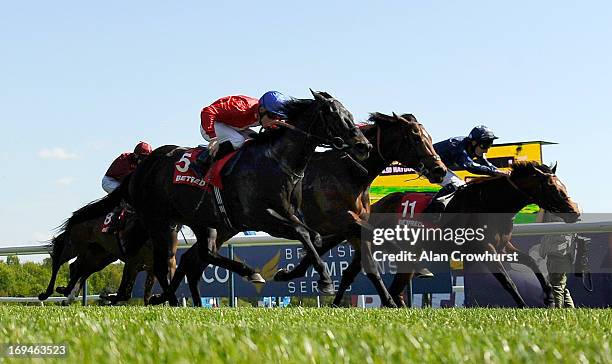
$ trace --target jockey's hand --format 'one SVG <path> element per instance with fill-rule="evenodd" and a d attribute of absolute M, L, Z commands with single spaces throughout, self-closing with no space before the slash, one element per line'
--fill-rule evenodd
<path fill-rule="evenodd" d="M 217 138 L 215 137 L 216 138 L 211 138 L 211 139 L 208 145 L 209 152 L 211 156 L 215 156 L 218 150 L 219 144 Z"/>
<path fill-rule="evenodd" d="M 499 176 L 509 176 L 510 174 L 509 172 L 502 170 L 497 170 L 496 174 Z"/>

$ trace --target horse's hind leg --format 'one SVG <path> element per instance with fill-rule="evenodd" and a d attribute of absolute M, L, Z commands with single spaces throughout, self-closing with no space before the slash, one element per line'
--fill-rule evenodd
<path fill-rule="evenodd" d="M 504 250 L 508 253 L 516 253 L 518 258 L 517 263 L 525 265 L 533 271 L 541 286 L 545 294 L 544 303 L 546 307 L 554 308 L 555 306 L 552 286 L 548 280 L 541 271 L 536 263 L 533 258 L 529 255 L 519 250 L 510 243 L 509 242 Z"/>
<path fill-rule="evenodd" d="M 68 245 L 66 240 L 67 238 L 65 233 L 63 233 L 53 239 L 53 250 L 51 255 L 52 261 L 52 274 L 48 285 L 45 292 L 39 294 L 38 298 L 42 301 L 46 300 L 53 292 L 57 277 L 59 271 L 62 265 L 74 257 L 76 255 L 66 246 Z"/>
<path fill-rule="evenodd" d="M 174 292 L 169 291 L 169 277 L 174 260 L 174 253 L 172 247 L 173 243 L 171 225 L 166 223 L 153 221 L 149 226 L 149 231 L 151 239 L 153 243 L 153 269 L 156 277 L 163 291 L 163 301 L 167 300 L 173 306 L 178 306 L 178 300 Z"/>
<path fill-rule="evenodd" d="M 396 305 L 399 307 L 407 307 L 402 296 L 403 291 L 409 283 L 412 278 L 413 273 L 401 273 L 397 272 L 395 276 L 390 287 L 389 288 L 389 292 Z"/>
<path fill-rule="evenodd" d="M 152 296 L 152 292 L 155 281 L 155 276 L 153 272 L 149 270 L 148 269 L 144 287 L 143 300 L 145 306 L 149 305 Z"/>
<path fill-rule="evenodd" d="M 121 301 L 126 301 L 131 298 L 133 289 L 137 275 L 140 270 L 142 266 L 142 262 L 137 255 L 126 260 L 125 264 L 123 269 L 121 282 L 116 295 L 114 297 L 110 296 L 109 297 L 113 305 Z"/>
<path fill-rule="evenodd" d="M 217 253 L 219 243 L 222 243 L 234 234 L 226 231 L 225 231 L 206 228 L 194 231 L 197 237 L 199 247 L 198 250 L 201 265 L 205 263 L 215 265 L 229 270 L 247 278 L 250 282 L 257 283 L 265 283 L 265 280 L 252 268 L 245 263 L 236 261 L 219 255 Z M 206 265 L 202 265 L 201 269 L 207 268 Z"/>

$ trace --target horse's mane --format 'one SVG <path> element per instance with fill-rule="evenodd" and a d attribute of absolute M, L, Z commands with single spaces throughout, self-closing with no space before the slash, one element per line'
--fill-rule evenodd
<path fill-rule="evenodd" d="M 286 102 L 283 106 L 282 110 L 287 116 L 287 123 L 291 124 L 307 110 L 316 101 L 312 99 L 299 99 L 295 98 Z M 258 145 L 265 144 L 277 140 L 286 132 L 286 127 L 277 127 L 279 128 L 267 129 L 253 136 L 253 140 L 252 142 Z"/>
<path fill-rule="evenodd" d="M 510 165 L 511 171 L 511 176 L 518 177 L 527 175 L 532 173 L 534 168 L 544 173 L 553 173 L 550 167 L 544 164 L 542 164 L 536 161 L 520 161 L 514 163 Z M 494 177 L 477 177 L 471 180 L 466 184 L 471 185 L 496 180 L 504 176 L 496 176 Z"/>
<path fill-rule="evenodd" d="M 252 139 L 252 143 L 256 145 L 261 145 L 266 144 L 279 139 L 287 130 L 285 127 L 279 127 L 272 129 L 265 129 L 258 133 L 253 135 Z"/>
<path fill-rule="evenodd" d="M 384 123 L 397 123 L 398 119 L 393 116 L 378 112 L 373 112 L 375 113 L 370 113 L 368 119 L 357 126 L 364 133 L 370 130 L 376 126 L 380 125 Z M 418 123 L 415 117 L 411 114 L 403 114 L 399 116 L 408 122 Z"/>
<path fill-rule="evenodd" d="M 300 116 L 316 101 L 312 99 L 292 99 L 284 103 L 282 110 L 287 115 L 288 123 L 291 123 Z"/>
<path fill-rule="evenodd" d="M 532 173 L 534 168 L 544 173 L 551 174 L 553 173 L 549 166 L 535 161 L 522 161 L 520 162 L 516 162 L 511 165 L 512 172 L 512 176 L 523 176 Z"/>

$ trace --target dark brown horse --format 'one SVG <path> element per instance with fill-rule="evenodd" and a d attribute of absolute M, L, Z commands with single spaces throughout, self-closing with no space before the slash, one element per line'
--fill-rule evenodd
<path fill-rule="evenodd" d="M 313 157 L 306 170 L 302 188 L 303 200 L 302 212 L 306 223 L 324 236 L 324 246 L 332 247 L 347 240 L 354 246 L 357 255 L 361 254 L 361 235 L 360 228 L 350 211 L 361 219 L 367 220 L 370 214 L 369 187 L 374 179 L 394 160 L 405 166 L 414 168 L 428 177 L 431 182 L 440 182 L 447 170 L 433 148 L 430 136 L 413 115 L 391 116 L 375 112 L 370 118 L 371 124 L 360 128 L 368 140 L 376 149 L 362 164 L 364 171 L 348 158 L 344 158 L 336 151 L 319 152 Z M 196 253 L 197 247 L 193 246 L 183 256 L 171 284 L 171 290 L 176 290 L 186 274 L 194 303 L 198 306 L 200 296 L 197 283 L 208 263 L 199 261 Z M 374 271 L 366 274 L 379 293 L 386 306 L 395 306 L 378 273 Z M 304 274 L 306 270 L 290 272 L 281 269 L 275 276 L 275 280 L 289 280 Z M 216 244 L 221 245 L 223 241 L 218 240 Z M 313 261 L 307 257 L 308 264 Z"/>
<path fill-rule="evenodd" d="M 301 203 L 301 181 L 304 172 L 318 145 L 326 144 L 338 149 L 350 151 L 357 159 L 366 159 L 371 147 L 361 132 L 354 124 L 352 116 L 341 103 L 326 93 L 313 92 L 314 99 L 292 100 L 284 106 L 291 128 L 281 128 L 268 133 L 251 143 L 244 145 L 231 174 L 224 177 L 224 190 L 220 193 L 208 193 L 189 186 L 173 184 L 172 177 L 177 163 L 183 156 L 185 149 L 174 146 L 166 146 L 159 148 L 140 164 L 136 171 L 108 196 L 74 213 L 70 220 L 74 223 L 104 214 L 124 198 L 132 205 L 145 225 L 153 242 L 155 274 L 164 291 L 163 299 L 169 300 L 171 304 L 178 305 L 175 294 L 168 291 L 168 262 L 175 256 L 172 251 L 171 226 L 177 223 L 189 226 L 199 242 L 200 259 L 216 265 L 227 264 L 231 270 L 256 282 L 263 281 L 259 274 L 252 275 L 245 265 L 218 255 L 216 243 L 217 233 L 220 241 L 225 241 L 239 231 L 250 230 L 265 231 L 272 235 L 301 241 L 308 255 L 313 257 L 316 269 L 320 275 L 319 288 L 322 293 L 333 293 L 333 284 L 314 246 L 320 244 L 320 235 L 305 225 L 296 215 Z M 214 195 L 223 195 L 224 205 L 218 204 Z"/>
<path fill-rule="evenodd" d="M 545 294 L 545 304 L 550 307 L 552 302 L 552 289 L 546 278 L 541 272 L 535 262 L 529 255 L 518 250 L 511 242 L 513 223 L 512 218 L 526 205 L 533 203 L 558 215 L 566 222 L 576 222 L 580 214 L 576 204 L 569 198 L 566 188 L 555 174 L 555 169 L 533 162 L 520 162 L 512 165 L 511 176 L 476 179 L 457 191 L 442 213 L 441 227 L 474 226 L 487 226 L 486 238 L 483 242 L 460 245 L 451 244 L 428 246 L 432 250 L 441 249 L 447 253 L 451 250 L 458 250 L 464 253 L 517 253 L 519 263 L 529 267 L 535 274 Z M 527 307 L 517 288 L 500 261 L 491 261 L 482 263 L 466 263 L 470 264 L 484 264 L 500 283 L 512 296 L 518 307 Z M 386 196 L 372 206 L 372 214 L 394 213 L 398 210 L 402 201 L 402 193 L 394 193 Z M 404 306 L 402 293 L 412 276 L 412 273 L 397 273 L 389 291 L 397 305 Z M 348 268 L 344 273 L 348 284 L 353 282 L 355 275 Z M 344 291 L 341 287 L 338 292 L 340 296 Z M 426 209 L 425 212 L 435 212 Z"/>
<path fill-rule="evenodd" d="M 39 294 L 39 300 L 44 301 L 52 294 L 60 267 L 71 259 L 77 258 L 70 266 L 69 284 L 65 287 L 57 287 L 56 291 L 72 300 L 78 294 L 83 283 L 90 275 L 102 269 L 116 260 L 122 260 L 130 263 L 125 265 L 122 279 L 117 296 L 109 297 L 115 302 L 129 299 L 132 290 L 135 277 L 138 272 L 144 270 L 149 273 L 145 290 L 145 305 L 151 296 L 152 286 L 154 282 L 152 271 L 153 260 L 151 242 L 145 242 L 148 238 L 147 232 L 138 222 L 136 218 L 132 218 L 127 221 L 124 235 L 124 239 L 129 247 L 135 247 L 134 251 L 123 252 L 115 235 L 101 232 L 101 227 L 105 217 L 102 217 L 71 226 L 70 230 L 64 230 L 51 241 L 52 275 L 48 286 L 45 292 Z M 173 236 L 173 248 L 175 252 L 178 243 L 175 232 Z"/>

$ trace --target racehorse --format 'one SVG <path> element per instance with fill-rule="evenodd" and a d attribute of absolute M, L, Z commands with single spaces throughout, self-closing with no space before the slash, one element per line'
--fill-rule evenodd
<path fill-rule="evenodd" d="M 304 172 L 318 145 L 328 145 L 336 149 L 351 152 L 359 161 L 367 157 L 372 147 L 354 124 L 352 115 L 342 104 L 327 93 L 312 91 L 314 99 L 297 99 L 287 102 L 284 110 L 288 117 L 288 125 L 268 132 L 243 146 L 230 174 L 223 178 L 224 191 L 215 189 L 215 193 L 204 192 L 190 186 L 173 184 L 172 177 L 177 163 L 183 156 L 186 149 L 175 146 L 164 146 L 157 149 L 111 194 L 75 212 L 69 220 L 69 225 L 104 214 L 124 199 L 133 206 L 146 227 L 153 242 L 155 274 L 164 291 L 163 299 L 177 306 L 178 301 L 174 293 L 168 291 L 168 266 L 170 259 L 174 257 L 171 247 L 170 227 L 177 223 L 189 226 L 196 236 L 200 247 L 198 251 L 201 259 L 217 265 L 226 263 L 231 270 L 256 282 L 262 282 L 263 278 L 258 274 L 247 275 L 251 272 L 245 265 L 218 255 L 215 239 L 225 241 L 240 231 L 249 230 L 265 231 L 272 235 L 300 241 L 308 254 L 314 258 L 316 271 L 320 274 L 319 289 L 324 294 L 333 294 L 333 284 L 321 259 L 315 249 L 315 245 L 320 245 L 321 236 L 305 225 L 296 215 L 301 203 L 301 182 Z M 223 197 L 223 204 L 217 201 L 219 196 Z"/>
<path fill-rule="evenodd" d="M 153 258 L 150 242 L 141 243 L 149 238 L 147 232 L 138 222 L 136 218 L 130 218 L 126 223 L 123 238 L 127 243 L 128 249 L 124 253 L 119 245 L 118 237 L 110 233 L 102 233 L 101 228 L 105 218 L 101 217 L 73 225 L 70 230 L 66 230 L 64 225 L 59 234 L 50 243 L 50 255 L 52 259 L 52 275 L 46 291 L 37 296 L 42 301 L 46 300 L 53 292 L 58 272 L 61 266 L 70 260 L 76 257 L 75 261 L 70 264 L 70 271 L 69 282 L 66 287 L 57 287 L 56 291 L 68 297 L 71 302 L 79 292 L 83 282 L 92 274 L 102 269 L 111 263 L 119 259 L 129 263 L 124 266 L 122 279 L 117 296 L 108 297 L 113 303 L 129 299 L 133 286 L 134 279 L 138 271 L 146 270 L 148 274 L 145 286 L 144 300 L 146 305 L 151 296 L 154 281 L 152 273 Z M 178 243 L 175 232 L 173 236 L 173 250 L 176 250 Z"/>
<path fill-rule="evenodd" d="M 302 189 L 303 200 L 302 209 L 305 221 L 311 227 L 323 235 L 324 246 L 335 245 L 347 240 L 354 246 L 357 255 L 361 253 L 361 237 L 360 228 L 350 211 L 366 221 L 370 215 L 369 187 L 374 179 L 393 161 L 399 161 L 402 165 L 415 168 L 418 172 L 427 176 L 432 183 L 440 182 L 446 173 L 446 168 L 433 148 L 430 136 L 412 114 L 390 116 L 380 113 L 375 113 L 370 116 L 371 123 L 360 128 L 370 144 L 375 145 L 375 151 L 361 164 L 365 169 L 358 168 L 350 159 L 341 157 L 338 151 L 333 150 L 315 154 L 306 169 Z M 195 306 L 201 305 L 199 289 L 197 283 L 209 262 L 199 260 L 197 256 L 197 248 L 194 244 L 183 256 L 171 284 L 171 291 L 175 291 L 186 274 Z M 383 299 L 384 305 L 395 306 L 382 281 L 379 274 L 374 272 L 367 275 Z M 297 273 L 280 270 L 273 279 L 278 280 L 288 280 L 298 277 Z M 224 244 L 222 240 L 217 240 L 218 247 Z M 256 273 L 251 269 L 250 274 Z"/>
<path fill-rule="evenodd" d="M 511 165 L 511 175 L 488 178 L 479 178 L 469 182 L 465 187 L 458 189 L 441 214 L 449 219 L 442 219 L 439 226 L 446 227 L 488 226 L 486 237 L 483 241 L 460 245 L 437 244 L 436 246 L 446 251 L 457 250 L 467 253 L 482 253 L 486 252 L 517 253 L 518 263 L 528 266 L 535 274 L 545 294 L 544 304 L 551 308 L 553 303 L 552 287 L 531 256 L 517 249 L 511 242 L 513 223 L 512 218 L 526 205 L 534 203 L 559 216 L 568 224 L 577 221 L 580 215 L 578 207 L 569 197 L 565 186 L 555 174 L 556 166 L 552 168 L 535 162 L 518 162 Z M 483 263 L 499 282 L 511 295 L 519 308 L 527 306 L 513 281 L 500 261 L 488 261 Z M 394 213 L 399 210 L 403 193 L 399 192 L 387 195 L 372 206 L 372 214 Z M 398 306 L 406 306 L 401 295 L 413 273 L 396 273 L 393 283 L 388 290 Z M 353 282 L 356 274 L 353 270 L 346 268 L 337 295 L 342 295 L 347 287 Z M 424 213 L 439 213 L 431 203 Z M 436 249 L 430 244 L 432 252 Z"/>

